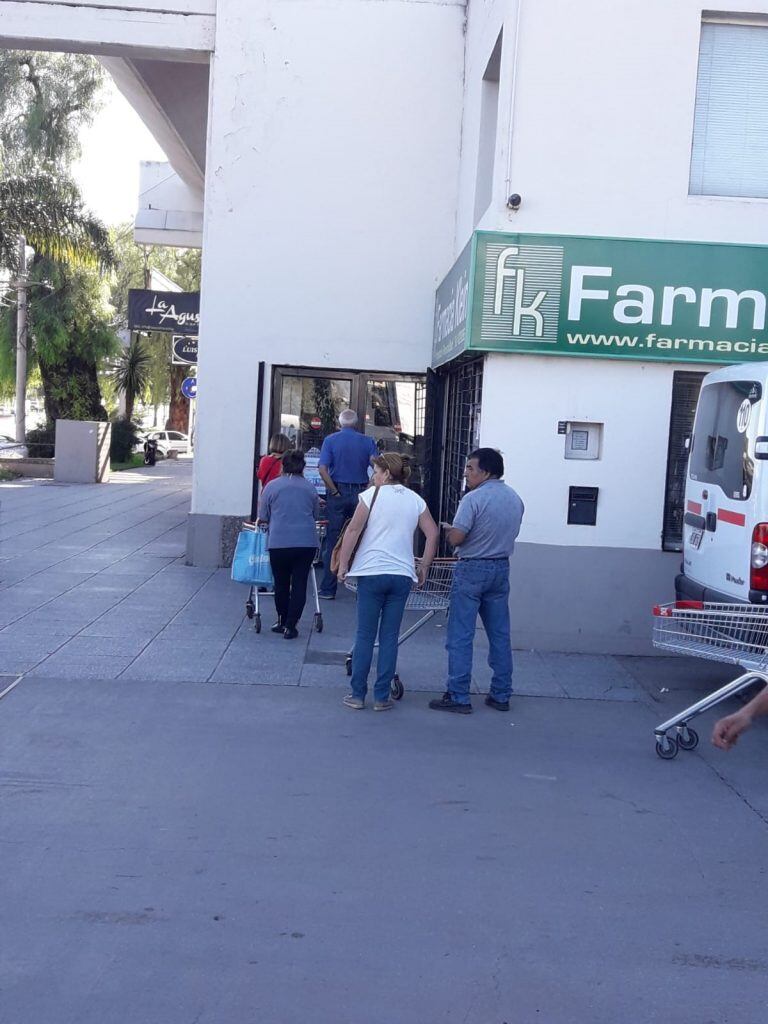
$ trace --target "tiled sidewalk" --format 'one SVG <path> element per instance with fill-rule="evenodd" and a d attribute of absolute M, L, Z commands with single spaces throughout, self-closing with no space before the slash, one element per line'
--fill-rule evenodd
<path fill-rule="evenodd" d="M 344 662 L 354 631 L 354 598 L 342 589 L 336 602 L 323 602 L 324 631 L 311 633 L 311 600 L 297 642 L 287 642 L 269 632 L 274 613 L 270 597 L 262 602 L 263 633 L 256 635 L 244 612 L 246 588 L 230 581 L 228 569 L 215 571 L 185 566 L 186 521 L 191 489 L 191 462 L 181 461 L 115 475 L 109 484 L 90 486 L 24 481 L 0 486 L 0 675 L 58 678 L 144 680 L 334 687 L 345 686 Z M 674 659 L 649 659 L 516 651 L 515 690 L 533 696 L 620 700 L 646 699 L 677 688 L 706 687 L 722 678 L 722 668 Z M 434 691 L 442 689 L 445 667 L 443 614 L 439 614 L 402 646 L 399 671 L 407 690 Z M 485 636 L 478 630 L 474 689 L 484 691 L 488 686 Z"/>

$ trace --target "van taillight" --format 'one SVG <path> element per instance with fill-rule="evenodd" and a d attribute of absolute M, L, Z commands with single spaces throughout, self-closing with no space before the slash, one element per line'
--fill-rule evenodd
<path fill-rule="evenodd" d="M 750 567 L 751 565 L 750 584 L 751 590 L 768 591 L 768 523 L 760 523 L 754 528 L 752 539 Z"/>

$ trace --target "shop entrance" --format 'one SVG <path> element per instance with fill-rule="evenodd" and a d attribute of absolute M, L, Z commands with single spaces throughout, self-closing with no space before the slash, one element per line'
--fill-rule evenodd
<path fill-rule="evenodd" d="M 353 408 L 358 414 L 360 427 L 373 438 L 381 452 L 397 452 L 411 458 L 413 466 L 412 486 L 421 490 L 424 468 L 424 431 L 426 407 L 426 379 L 425 375 L 379 374 L 370 372 L 319 370 L 311 368 L 277 367 L 274 371 L 270 433 L 285 433 L 295 446 L 307 453 L 320 448 L 325 437 L 338 429 L 337 415 L 345 408 Z"/>

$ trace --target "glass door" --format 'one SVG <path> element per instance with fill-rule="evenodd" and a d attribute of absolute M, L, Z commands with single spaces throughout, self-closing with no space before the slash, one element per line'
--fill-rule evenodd
<path fill-rule="evenodd" d="M 325 487 L 319 474 L 318 467 L 321 446 L 326 436 L 338 430 L 338 415 L 344 408 L 355 408 L 356 397 L 353 376 L 321 371 L 295 371 L 275 369 L 271 433 L 286 434 L 294 447 L 304 452 L 306 461 L 305 477 L 311 481 L 320 495 L 324 495 Z"/>
<path fill-rule="evenodd" d="M 382 375 L 378 377 L 367 377 L 361 392 L 364 410 L 361 420 L 364 424 L 365 433 L 374 439 L 380 452 L 396 452 L 409 458 L 412 466 L 411 486 L 420 493 L 423 485 L 425 454 L 424 436 L 425 430 L 426 380 L 422 377 L 407 378 L 391 375 Z"/>

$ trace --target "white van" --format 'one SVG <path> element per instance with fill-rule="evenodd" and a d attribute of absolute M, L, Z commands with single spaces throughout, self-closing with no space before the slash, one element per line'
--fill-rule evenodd
<path fill-rule="evenodd" d="M 765 398 L 768 393 L 768 362 L 736 365 L 710 373 L 704 379 L 697 406 L 693 434 L 690 442 L 685 499 L 682 573 L 675 579 L 678 600 L 768 604 L 768 429 Z"/>

